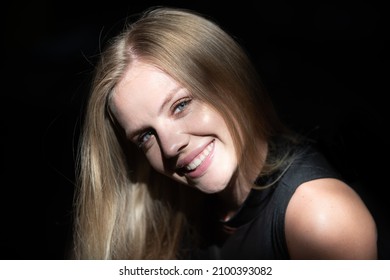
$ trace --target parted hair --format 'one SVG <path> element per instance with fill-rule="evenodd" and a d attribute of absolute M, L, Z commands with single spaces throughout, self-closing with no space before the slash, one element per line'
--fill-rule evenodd
<path fill-rule="evenodd" d="M 205 196 L 156 172 L 151 168 L 142 152 L 134 145 L 127 141 L 109 109 L 110 98 L 129 65 L 136 59 L 152 64 L 169 75 L 190 92 L 192 96 L 208 104 L 222 115 L 233 138 L 238 158 L 238 174 L 244 178 L 249 167 L 259 161 L 264 161 L 263 173 L 272 172 L 284 158 L 258 158 L 261 153 L 255 143 L 259 138 L 271 143 L 272 137 L 285 131 L 262 84 L 257 72 L 248 55 L 236 40 L 211 19 L 194 11 L 168 7 L 154 7 L 146 11 L 135 20 L 127 23 L 123 30 L 109 41 L 100 55 L 95 70 L 82 127 L 78 149 L 77 180 L 73 244 L 73 259 L 173 259 L 185 257 L 182 240 L 189 227 L 196 229 L 197 211 L 190 211 L 190 201 L 200 203 Z"/>

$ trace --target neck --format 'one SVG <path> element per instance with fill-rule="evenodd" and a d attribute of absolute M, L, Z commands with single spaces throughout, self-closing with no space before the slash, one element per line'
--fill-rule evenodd
<path fill-rule="evenodd" d="M 257 161 L 252 163 L 248 164 L 250 166 L 245 167 L 245 172 L 242 172 L 242 170 L 237 170 L 230 183 L 222 192 L 218 193 L 219 206 L 218 209 L 220 209 L 220 215 L 222 219 L 227 220 L 233 216 L 247 198 L 252 188 L 254 183 L 264 164 L 268 148 L 267 143 L 259 141 L 257 148 Z"/>

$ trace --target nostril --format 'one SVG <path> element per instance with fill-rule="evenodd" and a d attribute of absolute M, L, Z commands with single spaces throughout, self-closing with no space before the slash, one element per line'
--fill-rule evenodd
<path fill-rule="evenodd" d="M 188 145 L 189 141 L 189 136 L 185 134 L 177 133 L 170 133 L 166 132 L 162 134 L 160 132 L 159 137 L 160 146 L 162 150 L 164 157 L 169 158 L 173 158 L 175 157 L 182 152 L 183 152 Z"/>

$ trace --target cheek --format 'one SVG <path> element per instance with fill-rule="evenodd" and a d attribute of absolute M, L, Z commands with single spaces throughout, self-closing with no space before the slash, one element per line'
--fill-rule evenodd
<path fill-rule="evenodd" d="M 230 142 L 231 140 L 231 136 L 228 128 L 225 121 L 220 114 L 214 111 L 209 110 L 203 114 L 201 118 L 201 122 L 199 125 L 210 131 L 215 133 L 218 137 L 222 137 L 222 139 L 221 140 Z"/>
<path fill-rule="evenodd" d="M 158 172 L 163 173 L 164 169 L 164 166 L 161 153 L 159 149 L 155 147 L 152 147 L 145 155 L 147 160 L 152 167 L 154 169 Z"/>
<path fill-rule="evenodd" d="M 225 123 L 221 115 L 206 106 L 199 110 L 199 114 L 192 114 L 191 119 L 189 120 L 193 128 L 194 127 L 200 129 L 210 129 L 214 131 L 222 129 L 226 127 Z"/>

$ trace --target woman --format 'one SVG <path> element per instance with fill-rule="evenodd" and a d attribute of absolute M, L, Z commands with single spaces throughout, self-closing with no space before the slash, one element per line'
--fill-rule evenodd
<path fill-rule="evenodd" d="M 215 23 L 203 16 L 188 10 L 161 7 L 149 10 L 111 41 L 101 56 L 96 72 L 84 122 L 80 147 L 79 184 L 76 203 L 74 250 L 76 259 L 207 259 L 212 258 L 233 259 L 377 259 L 376 225 L 368 209 L 359 197 L 332 168 L 321 154 L 307 141 L 291 132 L 279 120 L 254 68 L 247 56 L 237 43 Z"/>

